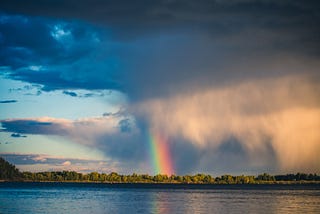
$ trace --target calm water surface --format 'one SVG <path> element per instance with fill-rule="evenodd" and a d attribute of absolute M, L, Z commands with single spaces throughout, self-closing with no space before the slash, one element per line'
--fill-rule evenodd
<path fill-rule="evenodd" d="M 124 185 L 92 184 L 58 183 L 0 183 L 0 213 L 75 213 L 79 214 L 86 213 L 94 214 L 97 213 L 292 213 L 320 213 L 320 185 L 274 185 L 270 186 L 266 185 L 251 185 L 217 186 L 213 185 L 203 186 L 190 186 L 182 185 L 178 186 L 166 185 Z"/>

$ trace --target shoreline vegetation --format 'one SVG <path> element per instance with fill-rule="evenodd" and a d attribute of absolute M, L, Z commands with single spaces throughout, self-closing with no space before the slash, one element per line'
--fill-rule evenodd
<path fill-rule="evenodd" d="M 236 176 L 230 175 L 225 175 L 214 177 L 212 175 L 199 173 L 194 175 L 165 175 L 159 174 L 157 175 L 139 174 L 134 173 L 130 175 L 121 175 L 115 172 L 112 172 L 108 174 L 104 173 L 93 172 L 86 174 L 73 171 L 24 172 L 20 172 L 16 167 L 0 157 L 0 182 L 59 182 L 92 183 L 124 184 L 186 184 L 232 184 L 320 184 L 320 175 L 301 173 L 281 175 L 271 175 L 264 173 L 256 176 L 250 175 L 240 175 Z"/>

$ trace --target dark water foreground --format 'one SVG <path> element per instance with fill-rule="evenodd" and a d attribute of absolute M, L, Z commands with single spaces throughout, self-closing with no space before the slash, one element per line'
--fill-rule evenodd
<path fill-rule="evenodd" d="M 82 183 L 0 183 L 0 213 L 78 213 L 76 214 L 88 213 L 92 214 L 99 213 L 320 213 L 320 184 L 296 185 L 198 185 L 142 184 L 116 184 Z"/>

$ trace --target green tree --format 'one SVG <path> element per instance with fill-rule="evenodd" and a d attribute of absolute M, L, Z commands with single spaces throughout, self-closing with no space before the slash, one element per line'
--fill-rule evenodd
<path fill-rule="evenodd" d="M 0 158 L 0 180 L 21 180 L 23 178 L 23 174 L 21 173 L 20 172 L 15 166 L 11 164 L 1 157 Z"/>
<path fill-rule="evenodd" d="M 99 173 L 97 172 L 91 172 L 89 175 L 89 180 L 94 181 L 99 181 Z"/>

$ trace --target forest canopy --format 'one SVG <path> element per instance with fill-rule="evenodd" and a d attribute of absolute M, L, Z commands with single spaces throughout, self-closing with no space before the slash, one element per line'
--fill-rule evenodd
<path fill-rule="evenodd" d="M 320 182 L 320 176 L 316 174 L 311 174 L 301 173 L 281 175 L 272 175 L 265 173 L 256 176 L 250 175 L 240 175 L 236 176 L 230 175 L 225 175 L 214 177 L 212 175 L 199 173 L 194 175 L 170 175 L 170 176 L 161 174 L 155 175 L 141 174 L 121 175 L 115 172 L 112 172 L 108 174 L 104 173 L 93 172 L 86 174 L 73 171 L 59 171 L 37 172 L 20 172 L 16 167 L 0 157 L 0 180 L 11 181 L 21 181 L 44 182 L 93 182 L 116 183 L 170 183 L 177 184 L 181 183 L 186 184 L 262 184 L 269 183 L 267 184 L 278 183 L 297 183 Z"/>

